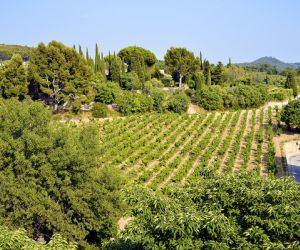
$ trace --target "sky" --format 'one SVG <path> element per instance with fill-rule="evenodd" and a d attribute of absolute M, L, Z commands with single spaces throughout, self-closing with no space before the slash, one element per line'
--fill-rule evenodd
<path fill-rule="evenodd" d="M 161 60 L 169 47 L 185 47 L 198 55 L 201 50 L 203 57 L 214 63 L 221 61 L 227 64 L 229 56 L 233 63 L 244 62 L 249 62 L 263 56 L 272 56 L 286 62 L 300 62 L 300 18 L 299 14 L 300 6 L 299 0 L 177 0 L 25 0 L 2 0 L 0 4 L 1 10 L 0 33 L 0 43 L 34 46 L 41 42 L 47 43 L 53 39 L 64 43 L 69 46 L 80 45 L 93 53 L 96 41 L 100 46 L 100 50 L 106 54 L 110 51 L 118 51 L 126 46 L 133 45 L 141 46 L 154 52 Z"/>

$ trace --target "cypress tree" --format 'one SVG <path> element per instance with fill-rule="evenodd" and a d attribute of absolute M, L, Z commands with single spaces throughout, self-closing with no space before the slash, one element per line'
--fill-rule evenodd
<path fill-rule="evenodd" d="M 83 53 L 81 45 L 79 45 L 79 53 L 82 57 L 83 55 Z"/>
<path fill-rule="evenodd" d="M 96 74 L 99 70 L 101 68 L 99 67 L 100 61 L 99 52 L 98 45 L 96 42 L 95 49 L 95 57 L 94 62 L 95 66 L 94 64 L 94 70 Z"/>
<path fill-rule="evenodd" d="M 210 68 L 208 68 L 206 80 L 206 83 L 209 87 L 211 84 L 211 72 Z"/>
<path fill-rule="evenodd" d="M 203 64 L 202 57 L 202 53 L 200 50 L 200 57 L 199 55 L 200 65 L 200 70 L 203 70 Z"/>
<path fill-rule="evenodd" d="M 229 56 L 229 60 L 227 66 L 227 67 L 231 67 L 232 63 L 231 62 L 231 58 Z"/>

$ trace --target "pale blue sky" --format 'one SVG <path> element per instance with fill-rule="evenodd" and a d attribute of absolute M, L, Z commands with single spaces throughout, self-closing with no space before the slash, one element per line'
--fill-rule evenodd
<path fill-rule="evenodd" d="M 152 51 L 161 59 L 170 46 L 184 46 L 198 54 L 201 49 L 204 57 L 214 63 L 220 60 L 226 63 L 231 56 L 233 62 L 242 62 L 251 61 L 262 56 L 273 56 L 287 62 L 300 62 L 300 1 L 296 0 L 194 0 L 151 0 L 145 1 L 139 0 L 28 0 L 1 0 L 0 43 L 36 46 L 39 41 L 47 42 L 57 40 L 71 46 L 74 44 L 94 50 L 94 43 L 98 42 L 102 51 L 116 51 L 129 45 L 139 45 Z"/>

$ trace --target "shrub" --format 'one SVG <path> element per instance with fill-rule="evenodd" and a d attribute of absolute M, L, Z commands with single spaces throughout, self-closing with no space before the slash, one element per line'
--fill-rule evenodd
<path fill-rule="evenodd" d="M 92 109 L 92 116 L 95 118 L 103 118 L 107 117 L 108 113 L 108 109 L 106 105 L 102 103 L 94 103 L 94 105 Z"/>
<path fill-rule="evenodd" d="M 222 93 L 219 87 L 212 86 L 210 87 L 206 87 L 199 90 L 195 93 L 194 100 L 195 102 L 205 109 L 210 110 L 214 110 L 221 109 L 223 108 L 223 104 Z"/>
<path fill-rule="evenodd" d="M 180 92 L 178 93 L 176 93 L 170 97 L 168 105 L 168 109 L 173 112 L 181 114 L 187 111 L 188 109 L 189 103 L 189 99 L 184 93 Z"/>

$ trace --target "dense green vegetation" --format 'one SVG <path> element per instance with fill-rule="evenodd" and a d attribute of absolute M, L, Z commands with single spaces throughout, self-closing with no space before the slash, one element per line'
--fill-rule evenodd
<path fill-rule="evenodd" d="M 149 50 L 136 46 L 130 46 L 122 49 L 117 53 L 109 54 L 105 57 L 96 43 L 94 59 L 92 58 L 88 50 L 84 53 L 81 46 L 76 50 L 56 41 L 52 41 L 47 45 L 41 43 L 35 48 L 30 49 L 30 60 L 24 64 L 20 55 L 16 55 L 0 66 L 0 78 L 1 96 L 6 99 L 17 97 L 21 100 L 28 96 L 35 100 L 41 100 L 48 105 L 56 112 L 70 111 L 76 114 L 83 110 L 82 106 L 95 102 L 106 104 L 112 104 L 113 109 L 123 115 L 156 111 L 182 113 L 187 111 L 189 103 L 196 104 L 205 109 L 209 110 L 249 108 L 256 108 L 271 100 L 284 100 L 298 95 L 298 71 L 294 69 L 289 69 L 282 71 L 270 71 L 266 65 L 262 70 L 243 66 L 236 66 L 229 62 L 226 66 L 219 62 L 215 65 L 204 59 L 202 53 L 198 57 L 185 48 L 172 47 L 165 52 L 164 61 L 158 61 L 155 55 Z M 20 52 L 17 48 L 12 47 L 10 51 Z"/>
<path fill-rule="evenodd" d="M 172 47 L 165 52 L 164 61 L 159 61 L 151 51 L 137 46 L 130 46 L 104 56 L 96 43 L 93 59 L 88 50 L 84 54 L 82 46 L 70 48 L 59 42 L 53 41 L 46 45 L 42 43 L 31 49 L 28 62 L 18 47 L 10 47 L 0 69 L 0 249 L 7 249 L 237 249 L 300 249 L 299 210 L 299 185 L 288 178 L 274 179 L 276 173 L 275 148 L 273 143 L 274 129 L 274 109 L 261 107 L 268 101 L 282 101 L 298 96 L 299 71 L 294 69 L 278 70 L 264 64 L 258 67 L 233 65 L 230 59 L 227 65 L 210 63 L 200 52 L 199 57 L 185 48 Z M 300 127 L 300 103 L 296 99 L 283 108 L 281 119 L 290 127 Z M 89 123 L 63 123 L 62 115 L 73 117 L 84 111 L 88 111 Z M 117 221 L 125 214 L 133 218 L 126 230 L 119 233 Z M 114 119 L 93 119 L 110 117 L 110 114 L 128 116 Z M 189 108 L 195 108 L 199 113 L 191 115 L 186 113 Z"/>
<path fill-rule="evenodd" d="M 99 127 L 94 124 L 79 127 L 67 126 L 54 122 L 51 117 L 51 112 L 38 102 L 26 101 L 22 103 L 13 99 L 0 102 L 0 184 L 0 223 L 13 228 L 24 227 L 30 236 L 36 239 L 43 237 L 47 242 L 54 233 L 61 233 L 66 239 L 75 241 L 82 246 L 93 245 L 99 246 L 103 240 L 110 238 L 116 230 L 116 223 L 122 211 L 122 204 L 119 194 L 119 190 L 123 184 L 123 180 L 118 172 L 113 168 L 101 167 L 98 160 L 99 155 L 100 139 L 98 135 Z"/>
<path fill-rule="evenodd" d="M 125 192 L 128 202 L 132 207 L 132 220 L 125 231 L 120 234 L 108 245 L 107 249 L 298 249 L 300 240 L 299 214 L 300 204 L 299 198 L 300 192 L 300 186 L 291 179 L 268 179 L 249 174 L 243 174 L 236 176 L 220 176 L 204 171 L 198 181 L 181 188 L 169 188 L 163 196 L 144 188 L 134 187 Z"/>
<path fill-rule="evenodd" d="M 298 100 L 291 101 L 288 105 L 284 106 L 282 112 L 281 116 L 281 120 L 286 123 L 289 128 L 300 128 L 300 100 L 298 99 Z"/>

